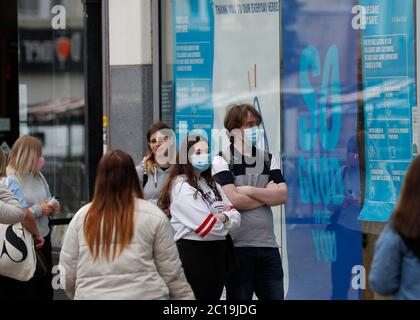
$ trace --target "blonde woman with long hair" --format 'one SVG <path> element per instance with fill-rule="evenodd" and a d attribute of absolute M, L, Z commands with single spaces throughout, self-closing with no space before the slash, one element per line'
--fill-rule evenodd
<path fill-rule="evenodd" d="M 168 219 L 158 207 L 151 203 L 142 199 L 143 197 L 133 160 L 127 153 L 119 150 L 107 152 L 100 161 L 96 180 L 93 201 L 80 209 L 73 218 L 67 231 L 60 256 L 61 281 L 68 296 L 72 299 L 122 299 L 126 300 L 137 299 L 194 299 L 192 289 L 186 280 L 174 241 Z"/>
<path fill-rule="evenodd" d="M 9 163 L 7 167 L 8 183 L 9 189 L 17 198 L 22 208 L 27 209 L 34 217 L 40 233 L 45 241 L 43 247 L 38 253 L 38 259 L 42 259 L 46 269 L 43 275 L 38 276 L 25 283 L 25 286 L 28 291 L 27 295 L 31 298 L 41 300 L 53 300 L 53 290 L 51 285 L 52 279 L 52 248 L 50 235 L 51 231 L 49 224 L 49 216 L 57 213 L 61 210 L 58 201 L 52 198 L 48 184 L 41 171 L 45 161 L 42 154 L 42 144 L 40 140 L 31 136 L 22 136 L 14 143 L 9 156 Z"/>
<path fill-rule="evenodd" d="M 44 242 L 44 240 L 40 234 L 36 225 L 35 219 L 28 209 L 22 209 L 19 202 L 9 189 L 7 185 L 6 170 L 7 160 L 2 150 L 0 148 L 0 224 L 4 224 L 9 225 L 21 222 L 24 227 L 31 233 L 34 238 L 34 243 L 36 248 L 41 248 Z M 25 282 L 18 281 L 2 275 L 2 271 L 0 268 L 0 301 L 9 300 L 26 300 L 32 298 L 27 295 L 27 291 L 25 287 Z"/>
<path fill-rule="evenodd" d="M 32 215 L 27 211 L 22 209 L 19 203 L 14 195 L 10 191 L 7 185 L 7 177 L 6 173 L 7 159 L 2 150 L 0 148 L 0 224 L 14 224 L 20 222 L 32 233 L 35 239 L 35 243 L 38 247 L 42 247 L 43 241 L 44 240 L 40 240 L 41 237 L 37 228 L 36 223 Z"/>

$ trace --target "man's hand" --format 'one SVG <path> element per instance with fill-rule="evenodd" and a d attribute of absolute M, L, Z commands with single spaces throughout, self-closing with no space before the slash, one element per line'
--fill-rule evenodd
<path fill-rule="evenodd" d="M 252 187 L 250 186 L 237 186 L 236 188 L 239 193 L 249 196 L 252 196 Z"/>
<path fill-rule="evenodd" d="M 242 194 L 252 197 L 253 194 L 255 190 L 254 187 L 250 186 L 237 186 L 237 190 Z M 272 181 L 270 181 L 266 186 L 265 188 L 268 189 L 274 190 L 279 189 L 279 185 L 278 185 Z"/>
<path fill-rule="evenodd" d="M 273 206 L 284 204 L 287 200 L 287 185 L 284 183 L 277 184 L 271 180 L 266 186 L 261 188 L 257 187 L 247 186 L 240 186 L 236 187 L 239 194 L 245 195 L 266 205 Z"/>
<path fill-rule="evenodd" d="M 272 181 L 271 181 L 266 185 L 266 189 L 278 189 L 279 187 L 277 184 Z"/>
<path fill-rule="evenodd" d="M 244 186 L 238 187 L 233 184 L 229 184 L 222 187 L 224 192 L 232 204 L 238 211 L 245 210 L 250 210 L 261 207 L 265 204 L 243 193 L 248 191 L 245 190 L 250 186 Z M 242 191 L 241 193 L 238 188 L 242 188 Z"/>

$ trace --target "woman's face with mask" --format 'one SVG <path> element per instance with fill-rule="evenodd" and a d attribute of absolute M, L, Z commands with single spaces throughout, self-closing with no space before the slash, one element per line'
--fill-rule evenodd
<path fill-rule="evenodd" d="M 40 172 L 45 164 L 45 160 L 43 156 L 41 156 L 41 158 L 40 156 L 34 166 L 34 171 L 36 172 Z"/>
<path fill-rule="evenodd" d="M 209 151 L 209 146 L 207 142 L 205 141 L 202 141 L 198 142 L 191 148 L 190 153 L 190 162 L 193 168 L 200 173 L 206 171 L 211 165 L 211 161 Z"/>

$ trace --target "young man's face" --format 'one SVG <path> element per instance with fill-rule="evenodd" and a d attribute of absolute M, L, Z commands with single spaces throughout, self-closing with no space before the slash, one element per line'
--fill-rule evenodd
<path fill-rule="evenodd" d="M 244 120 L 241 127 L 240 128 L 242 136 L 243 139 L 244 137 L 245 128 L 246 129 L 256 127 L 259 125 L 258 120 L 258 119 L 253 116 L 249 111 L 247 114 L 247 116 Z"/>

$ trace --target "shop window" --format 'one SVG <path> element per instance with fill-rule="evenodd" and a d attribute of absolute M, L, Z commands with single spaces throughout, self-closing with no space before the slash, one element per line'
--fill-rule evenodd
<path fill-rule="evenodd" d="M 289 299 L 373 299 L 368 287 L 368 276 L 375 240 L 388 220 L 397 201 L 407 167 L 418 153 L 419 135 L 416 70 L 416 6 L 413 0 L 392 1 L 388 0 L 319 0 L 250 1 L 161 0 L 161 118 L 172 122 L 179 134 L 193 129 L 208 131 L 223 127 L 224 110 L 229 103 L 249 102 L 262 113 L 266 135 L 262 147 L 280 156 L 289 190 L 289 198 L 285 206 L 285 215 L 275 211 L 276 234 L 282 252 L 285 275 L 285 290 Z M 214 141 L 213 150 L 218 151 L 218 141 Z"/>
<path fill-rule="evenodd" d="M 61 214 L 52 218 L 59 219 L 71 218 L 74 214 L 88 199 L 85 147 L 85 105 L 83 51 L 82 37 L 83 33 L 83 6 L 81 1 L 52 1 L 44 0 L 30 1 L 18 0 L 19 67 L 19 135 L 29 134 L 38 137 L 43 143 L 43 151 L 46 162 L 43 172 L 49 184 L 52 195 L 59 198 L 61 205 Z M 60 248 L 65 228 L 56 226 L 53 233 L 53 245 Z M 61 23 L 65 28 L 53 29 L 52 20 L 60 14 Z M 51 9 L 59 3 L 65 9 L 58 12 Z"/>

